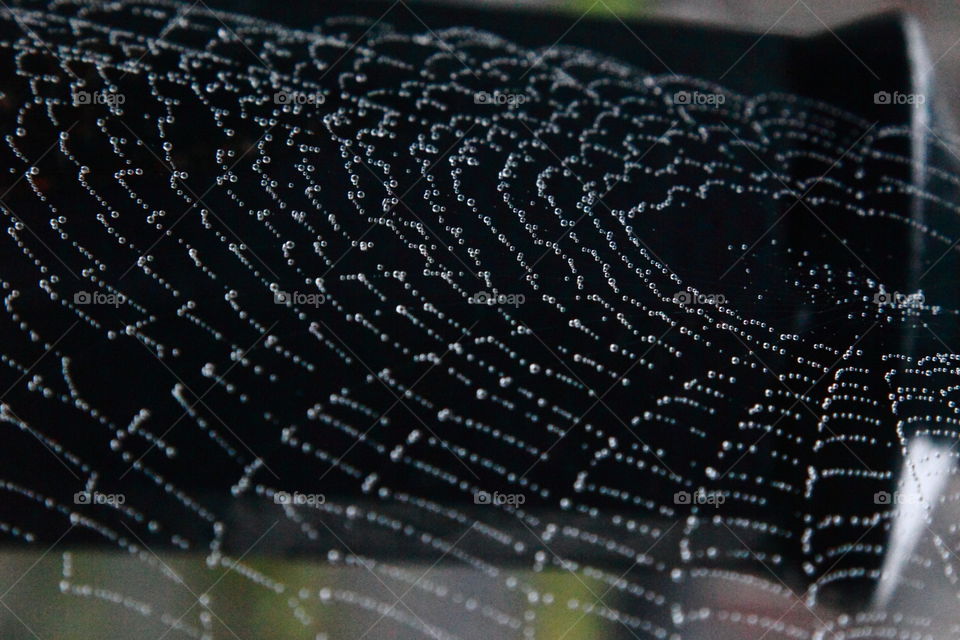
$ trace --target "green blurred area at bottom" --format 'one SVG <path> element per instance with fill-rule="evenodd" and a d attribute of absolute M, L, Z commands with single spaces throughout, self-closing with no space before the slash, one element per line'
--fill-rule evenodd
<path fill-rule="evenodd" d="M 389 563 L 334 554 L 331 559 L 246 556 L 239 563 L 225 555 L 213 560 L 203 554 L 138 551 L 131 553 L 91 551 L 49 552 L 0 551 L 0 580 L 9 588 L 0 617 L 0 636 L 7 639 L 134 638 L 307 638 L 315 640 L 431 637 L 431 627 L 455 638 L 494 640 L 531 637 L 576 640 L 604 637 L 595 609 L 610 585 L 563 569 L 525 570 L 496 570 L 497 575 L 453 563 L 430 565 Z"/>

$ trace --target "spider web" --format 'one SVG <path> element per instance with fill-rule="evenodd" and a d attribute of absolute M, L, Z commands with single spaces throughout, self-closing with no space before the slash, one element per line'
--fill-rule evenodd
<path fill-rule="evenodd" d="M 946 160 L 957 146 L 946 132 L 927 130 L 928 155 L 916 156 L 912 126 L 874 123 L 830 105 L 789 94 L 743 95 L 693 77 L 651 74 L 595 52 L 560 46 L 535 51 L 471 27 L 440 30 L 335 15 L 309 32 L 178 2 L 15 2 L 0 22 L 3 193 L 1 418 L 5 437 L 0 528 L 10 544 L 52 554 L 60 575 L 37 583 L 33 596 L 65 607 L 78 598 L 106 616 L 103 629 L 145 637 L 246 637 L 243 607 L 213 589 L 222 580 L 239 584 L 236 597 L 283 613 L 288 637 L 561 637 L 714 638 L 953 637 L 958 624 L 942 608 L 922 611 L 916 602 L 957 598 L 956 460 L 958 376 L 956 302 L 957 177 Z M 83 571 L 97 548 L 112 549 L 116 570 Z M 11 635 L 46 626 L 11 606 Z M 277 568 L 289 557 L 315 573 Z"/>

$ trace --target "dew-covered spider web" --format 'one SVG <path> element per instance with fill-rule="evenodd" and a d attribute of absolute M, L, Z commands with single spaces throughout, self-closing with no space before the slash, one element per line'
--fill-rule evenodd
<path fill-rule="evenodd" d="M 960 634 L 957 451 L 960 360 L 957 356 L 958 175 L 948 167 L 956 140 L 918 117 L 883 123 L 789 92 L 746 95 L 690 76 L 648 71 L 580 47 L 528 48 L 473 27 L 435 29 L 408 17 L 350 18 L 348 7 L 300 30 L 188 3 L 75 1 L 13 2 L 0 13 L 0 209 L 2 213 L 0 347 L 0 528 L 6 543 L 0 615 L 5 637 L 290 638 L 952 638 Z"/>

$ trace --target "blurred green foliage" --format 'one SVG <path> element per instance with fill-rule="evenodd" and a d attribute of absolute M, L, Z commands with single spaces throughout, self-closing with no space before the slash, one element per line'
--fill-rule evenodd
<path fill-rule="evenodd" d="M 564 6 L 570 11 L 580 14 L 586 13 L 596 17 L 608 17 L 612 19 L 616 16 L 624 19 L 637 17 L 645 13 L 648 6 L 647 0 L 565 0 Z"/>
<path fill-rule="evenodd" d="M 401 620 L 418 616 L 461 633 L 469 629 L 462 620 L 464 603 L 456 604 L 448 597 L 435 597 L 430 590 L 392 581 L 382 569 L 369 569 L 364 565 L 331 565 L 318 558 L 287 558 L 252 554 L 244 558 L 242 571 L 233 569 L 231 559 L 224 557 L 218 565 L 208 567 L 205 554 L 143 551 L 139 554 L 80 550 L 70 552 L 71 578 L 64 580 L 64 554 L 21 550 L 0 552 L 0 575 L 20 576 L 4 597 L 4 604 L 18 615 L 0 619 L 0 636 L 5 640 L 70 640 L 82 638 L 163 638 L 200 637 L 202 617 L 209 617 L 210 635 L 216 638 L 304 638 L 323 637 L 350 638 L 413 637 Z M 570 640 L 598 640 L 608 629 L 599 613 L 607 604 L 616 605 L 619 597 L 605 581 L 553 567 L 540 571 L 512 571 L 520 583 L 533 586 L 538 602 L 532 606 L 527 589 L 504 590 L 503 581 L 491 584 L 489 576 L 460 565 L 428 566 L 400 563 L 392 566 L 418 578 L 414 585 L 432 583 L 462 594 L 485 593 L 493 605 L 518 618 L 531 607 L 536 610 L 535 637 Z M 381 610 L 318 595 L 324 586 L 332 593 L 352 593 L 403 614 L 393 620 Z M 491 640 L 520 638 L 522 634 L 503 627 L 492 627 L 484 633 Z M 200 594 L 208 594 L 211 613 L 197 601 Z M 396 598 L 409 595 L 401 605 Z"/>

